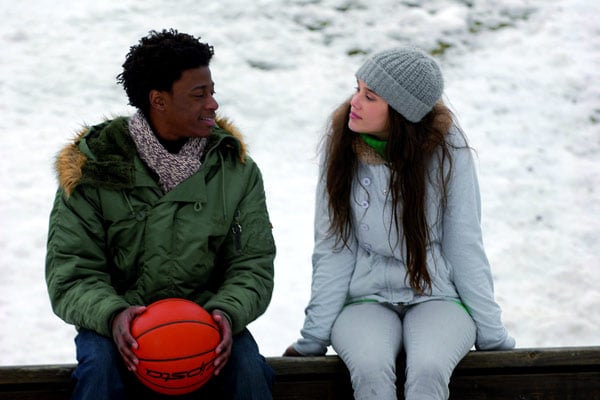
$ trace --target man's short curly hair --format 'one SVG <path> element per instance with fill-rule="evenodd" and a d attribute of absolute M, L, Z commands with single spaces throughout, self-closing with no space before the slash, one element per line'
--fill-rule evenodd
<path fill-rule="evenodd" d="M 129 104 L 139 109 L 147 116 L 150 108 L 149 97 L 150 90 L 170 91 L 174 82 L 180 79 L 183 71 L 200 67 L 207 67 L 214 53 L 213 47 L 188 34 L 180 33 L 174 29 L 158 31 L 151 30 L 147 36 L 140 39 L 139 43 L 131 47 L 123 65 L 123 72 L 117 76 L 117 82 L 123 85 L 129 100 Z"/>

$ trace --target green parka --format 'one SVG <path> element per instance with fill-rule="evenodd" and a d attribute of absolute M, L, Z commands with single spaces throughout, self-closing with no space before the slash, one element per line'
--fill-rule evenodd
<path fill-rule="evenodd" d="M 234 335 L 266 310 L 271 298 L 273 287 L 275 249 L 260 170 L 252 159 L 246 156 L 240 133 L 225 120 L 219 120 L 207 144 L 202 166 L 198 172 L 165 194 L 159 185 L 156 175 L 142 162 L 128 131 L 128 118 L 120 117 L 86 129 L 76 140 L 61 151 L 56 162 L 59 186 L 50 218 L 46 263 L 46 279 L 53 311 L 63 320 L 80 328 L 88 328 L 111 338 L 111 322 L 118 312 L 132 305 L 147 305 L 162 298 L 177 297 L 191 300 L 210 310 L 221 309 L 230 320 Z"/>

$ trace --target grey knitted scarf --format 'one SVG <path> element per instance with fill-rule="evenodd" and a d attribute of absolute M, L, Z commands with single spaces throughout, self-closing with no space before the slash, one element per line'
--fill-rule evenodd
<path fill-rule="evenodd" d="M 206 138 L 189 138 L 177 154 L 173 154 L 168 152 L 159 142 L 142 113 L 138 111 L 129 119 L 129 131 L 141 158 L 159 177 L 159 182 L 166 193 L 198 171 L 201 166 L 200 160 L 205 148 L 207 140 Z"/>

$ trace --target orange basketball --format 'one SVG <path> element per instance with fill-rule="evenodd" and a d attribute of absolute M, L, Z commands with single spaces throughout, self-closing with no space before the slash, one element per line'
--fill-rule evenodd
<path fill-rule="evenodd" d="M 220 333 L 217 325 L 210 314 L 196 303 L 183 299 L 172 298 L 155 302 L 148 306 L 144 313 L 135 318 L 131 326 L 131 331 L 138 344 L 138 349 L 134 351 L 139 360 L 136 375 L 143 384 L 157 392 L 170 395 L 179 395 L 188 393 L 200 388 L 213 376 L 214 370 L 215 349 L 220 341 Z"/>

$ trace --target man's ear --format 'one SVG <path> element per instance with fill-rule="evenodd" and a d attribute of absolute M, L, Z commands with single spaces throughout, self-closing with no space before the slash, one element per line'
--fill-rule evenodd
<path fill-rule="evenodd" d="M 161 91 L 155 90 L 151 90 L 149 94 L 150 106 L 150 107 L 155 109 L 159 111 L 164 111 L 165 109 L 165 93 Z"/>

